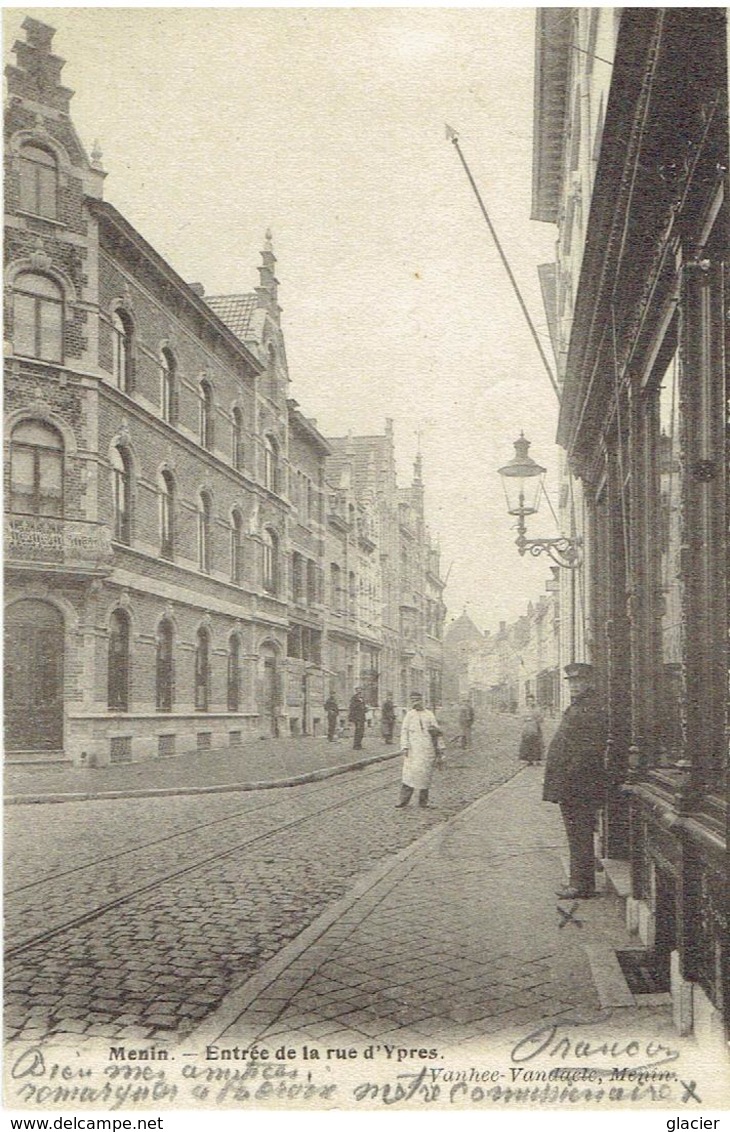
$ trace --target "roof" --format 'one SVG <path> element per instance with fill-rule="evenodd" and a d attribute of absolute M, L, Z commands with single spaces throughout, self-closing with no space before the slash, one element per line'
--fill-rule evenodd
<path fill-rule="evenodd" d="M 466 612 L 463 612 L 459 617 L 452 621 L 445 631 L 444 636 L 444 643 L 448 645 L 462 643 L 471 641 L 475 643 L 483 641 L 483 637 L 480 631 Z"/>
<path fill-rule="evenodd" d="M 384 435 L 326 438 L 332 452 L 327 461 L 327 475 L 329 480 L 336 483 L 345 467 L 351 464 L 353 477 L 352 486 L 356 495 L 361 495 L 370 487 L 376 489 L 390 470 L 392 453 L 390 437 Z"/>
<path fill-rule="evenodd" d="M 177 273 L 165 259 L 159 254 L 115 207 L 108 202 L 86 196 L 85 201 L 87 206 L 100 222 L 115 230 L 117 239 L 121 236 L 140 252 L 161 276 L 171 283 L 188 304 L 201 314 L 214 326 L 216 330 L 240 356 L 244 357 L 250 368 L 257 373 L 261 372 L 261 362 L 239 337 L 232 335 L 231 329 Z"/>
<path fill-rule="evenodd" d="M 205 302 L 213 311 L 233 332 L 242 341 L 259 341 L 259 334 L 255 316 L 258 309 L 258 299 L 256 293 L 233 295 L 205 296 Z"/>

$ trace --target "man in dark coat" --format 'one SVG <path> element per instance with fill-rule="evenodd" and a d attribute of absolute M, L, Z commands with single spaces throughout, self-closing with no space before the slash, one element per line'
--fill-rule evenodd
<path fill-rule="evenodd" d="M 589 898 L 596 894 L 593 837 L 597 814 L 604 800 L 606 789 L 604 758 L 607 740 L 607 723 L 604 708 L 594 688 L 592 665 L 574 662 L 565 667 L 566 676 L 570 683 L 571 704 L 566 710 L 548 750 L 543 790 L 543 800 L 559 804 L 567 835 L 570 859 L 570 880 L 568 886 L 559 890 L 558 895 L 565 899 Z"/>
<path fill-rule="evenodd" d="M 334 692 L 331 692 L 324 706 L 327 717 L 327 738 L 329 742 L 334 740 L 337 727 L 339 713 L 339 709 Z"/>
<path fill-rule="evenodd" d="M 362 749 L 362 742 L 364 734 L 366 718 L 366 705 L 358 687 L 355 692 L 350 702 L 348 716 L 349 722 L 354 723 L 354 734 L 353 749 L 358 750 Z"/>
<path fill-rule="evenodd" d="M 388 693 L 381 710 L 381 722 L 383 738 L 386 744 L 391 744 L 393 740 L 393 736 L 396 717 L 395 708 L 392 699 L 392 694 Z"/>

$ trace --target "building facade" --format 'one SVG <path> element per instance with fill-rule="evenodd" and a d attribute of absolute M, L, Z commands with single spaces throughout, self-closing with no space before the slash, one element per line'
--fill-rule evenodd
<path fill-rule="evenodd" d="M 615 786 L 604 812 L 602 839 L 608 874 L 626 900 L 626 913 L 673 997 L 676 1024 L 683 1032 L 720 1033 L 728 1024 L 730 996 L 730 933 L 728 929 L 728 567 L 727 332 L 728 188 L 727 29 L 724 9 L 544 9 L 538 14 L 534 216 L 558 225 L 558 254 L 549 309 L 555 321 L 562 396 L 558 435 L 573 483 L 580 483 L 584 600 L 573 607 L 568 627 L 580 658 L 594 662 L 610 716 L 608 767 Z"/>
<path fill-rule="evenodd" d="M 332 448 L 291 397 L 271 234 L 266 234 L 257 288 L 241 295 L 205 297 L 202 286 L 186 283 L 103 196 L 104 173 L 98 151 L 87 156 L 69 117 L 71 92 L 60 83 L 63 61 L 52 53 L 53 28 L 27 17 L 15 64 L 7 68 L 5 235 L 6 332 L 5 427 L 5 737 L 10 758 L 65 759 L 80 765 L 100 765 L 240 744 L 248 737 L 321 732 L 324 700 L 334 673 L 376 684 L 383 644 L 380 545 L 382 517 L 376 498 L 351 492 L 345 503 L 346 535 L 337 556 L 326 552 L 332 526 L 326 467 Z M 345 602 L 352 652 L 333 663 L 324 650 Z M 346 580 L 333 597 L 328 564 L 341 558 Z"/>

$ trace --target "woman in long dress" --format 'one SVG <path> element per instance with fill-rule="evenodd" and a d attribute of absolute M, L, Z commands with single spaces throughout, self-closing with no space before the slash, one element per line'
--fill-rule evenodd
<path fill-rule="evenodd" d="M 526 700 L 526 707 L 520 741 L 519 759 L 530 764 L 541 763 L 544 753 L 544 741 L 542 729 L 543 716 L 537 706 L 534 695 L 527 695 Z"/>
<path fill-rule="evenodd" d="M 401 750 L 404 755 L 400 799 L 396 808 L 405 808 L 409 803 L 414 791 L 418 790 L 418 804 L 422 809 L 428 806 L 429 790 L 434 768 L 442 754 L 444 746 L 439 725 L 433 712 L 425 708 L 422 694 L 415 692 L 411 694 L 412 706 L 405 714 L 401 730 Z"/>

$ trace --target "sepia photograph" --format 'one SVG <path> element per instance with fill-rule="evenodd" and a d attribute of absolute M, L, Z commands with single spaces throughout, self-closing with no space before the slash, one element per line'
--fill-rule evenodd
<path fill-rule="evenodd" d="M 730 720 L 729 43 L 725 7 L 28 7 L 4 7 L 4 594 L 3 1101 L 5 1110 L 50 1119 L 43 1127 L 99 1128 L 89 1114 L 134 1114 L 128 1128 L 154 1128 L 196 1109 L 194 1126 L 254 1114 L 481 1113 L 485 1119 L 652 1114 L 657 1132 L 719 1129 L 730 1106 L 729 751 Z"/>

